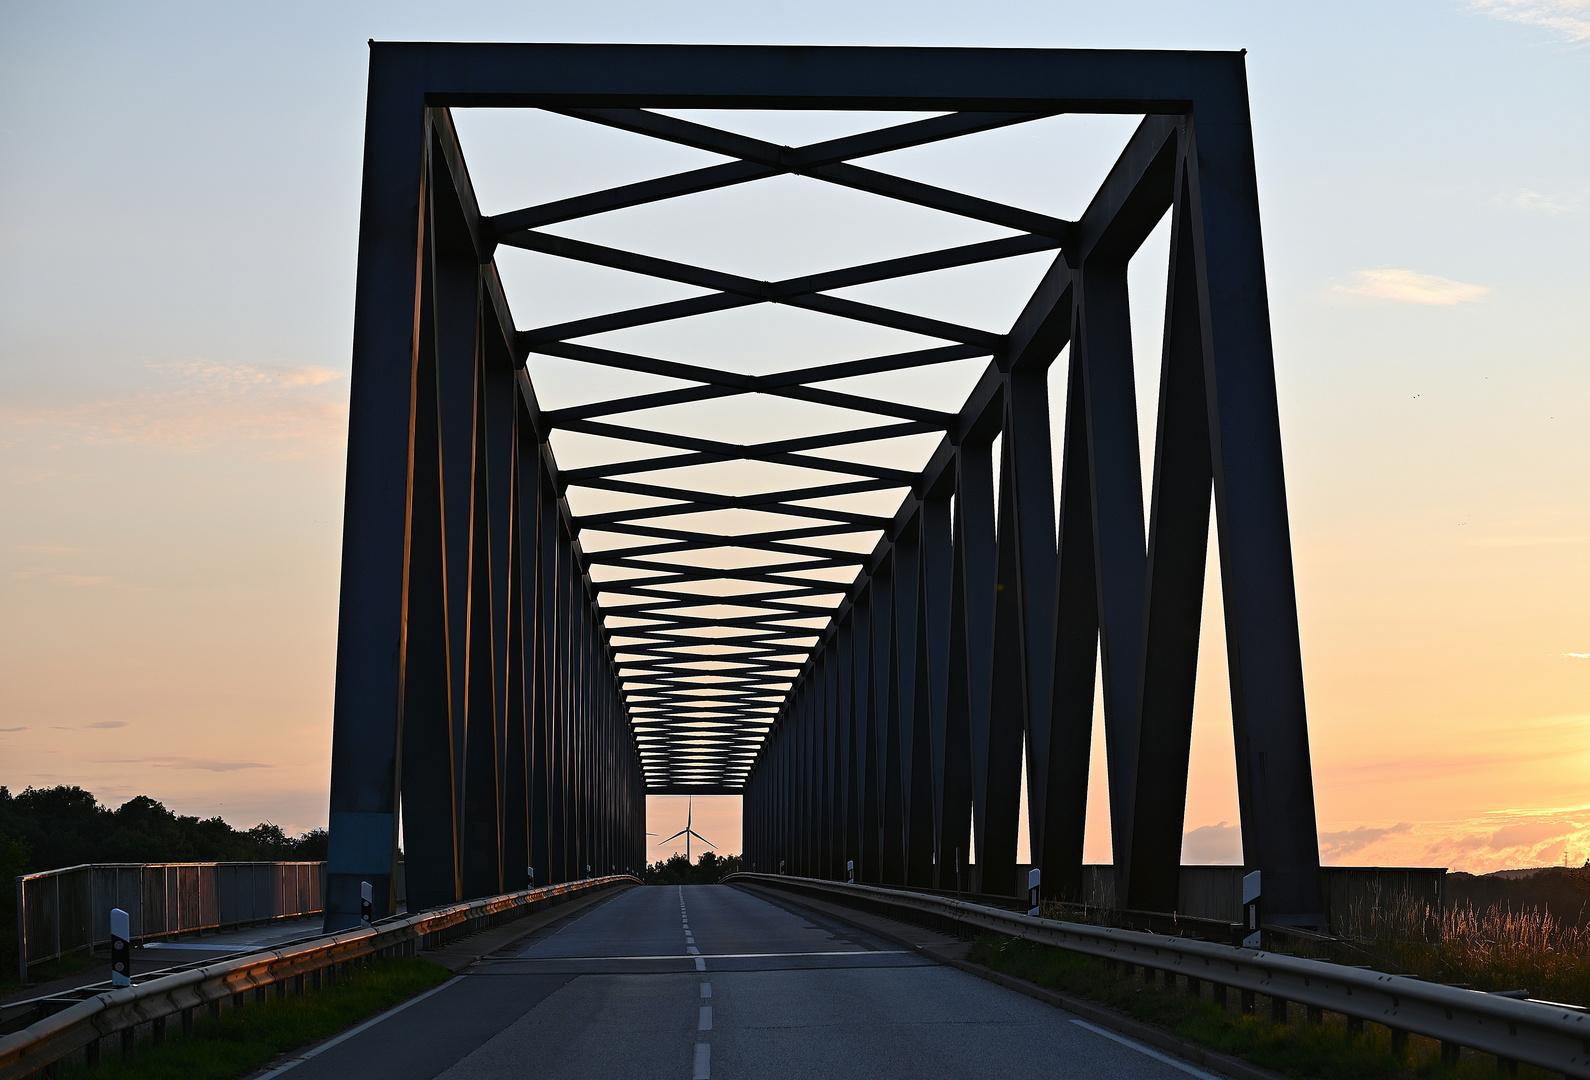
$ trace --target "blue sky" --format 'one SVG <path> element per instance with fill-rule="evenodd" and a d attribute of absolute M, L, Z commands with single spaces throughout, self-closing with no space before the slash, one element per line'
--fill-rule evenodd
<path fill-rule="evenodd" d="M 1590 4 L 1582 0 L 1432 0 L 1397 4 L 727 3 L 446 4 L 0 4 L 0 137 L 7 149 L 0 177 L 0 559 L 0 784 L 80 782 L 114 801 L 145 791 L 186 811 L 306 828 L 324 822 L 345 415 L 367 39 L 654 41 L 1247 49 L 1322 825 L 1349 859 L 1549 860 L 1590 844 L 1581 818 L 1590 733 L 1590 467 L 1590 137 Z M 1220 739 L 1218 650 L 1206 648 L 1188 828 L 1217 844 L 1235 815 L 1228 732 Z M 513 160 L 483 121 L 478 162 Z M 737 806 L 704 833 L 733 851 Z"/>

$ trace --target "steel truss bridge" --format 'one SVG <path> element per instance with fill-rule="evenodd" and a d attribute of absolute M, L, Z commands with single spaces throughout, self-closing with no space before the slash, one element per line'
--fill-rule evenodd
<path fill-rule="evenodd" d="M 836 880 L 853 859 L 858 882 L 936 887 L 974 849 L 983 892 L 1008 894 L 1014 885 L 1024 757 L 1032 851 L 1050 896 L 1074 892 L 1079 881 L 1096 671 L 1101 669 L 1117 894 L 1131 909 L 1175 909 L 1211 497 L 1216 517 L 1245 862 L 1264 871 L 1268 921 L 1309 925 L 1320 918 L 1318 850 L 1245 64 L 1241 53 L 1034 50 L 380 43 L 372 45 L 360 229 L 331 791 L 328 929 L 359 922 L 361 881 L 374 885 L 376 915 L 392 911 L 400 825 L 410 911 L 520 889 L 531 866 L 541 886 L 642 866 L 646 793 L 742 793 L 746 860 L 755 868 Z M 977 224 L 988 238 L 780 280 L 764 280 L 568 236 L 570 222 L 791 176 Z M 533 109 L 716 156 L 701 167 L 486 215 L 477 204 L 453 109 Z M 907 178 L 866 159 L 1076 112 L 1142 117 L 1087 209 L 1071 221 Z M 898 333 L 910 348 L 799 365 L 685 363 L 623 347 L 621 330 L 694 327 L 761 304 Z M 524 328 L 511 316 L 496 259 L 505 247 L 670 283 L 684 297 Z M 1011 325 L 990 331 L 854 296 L 857 287 L 1027 256 L 1045 265 Z M 1153 473 L 1146 533 L 1127 283 L 1127 263 L 1168 211 L 1171 231 Z M 694 110 L 899 111 L 898 123 L 790 147 L 677 113 Z M 546 408 L 525 366 L 532 356 L 641 380 L 645 388 Z M 735 440 L 687 417 L 744 417 L 767 403 L 829 418 L 806 431 Z M 895 389 L 965 363 L 981 366 L 957 409 L 932 408 Z M 1051 450 L 1050 367 L 1067 349 L 1062 442 Z"/>

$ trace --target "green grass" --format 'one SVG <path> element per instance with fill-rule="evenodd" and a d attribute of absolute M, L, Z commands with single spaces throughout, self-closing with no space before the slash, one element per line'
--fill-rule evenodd
<path fill-rule="evenodd" d="M 328 1036 L 448 979 L 448 971 L 439 965 L 417 958 L 391 958 L 376 961 L 330 988 L 298 998 L 270 999 L 234 1011 L 225 1007 L 218 1019 L 204 1014 L 196 1019 L 192 1037 L 183 1039 L 175 1019 L 169 1020 L 167 1041 L 158 1047 L 146 1040 L 138 1044 L 132 1064 L 121 1063 L 118 1039 L 104 1040 L 102 1066 L 92 1070 L 79 1063 L 66 1067 L 62 1075 L 103 1080 L 224 1080 L 249 1072 L 279 1055 Z"/>
<path fill-rule="evenodd" d="M 1260 997 L 1261 1016 L 1228 1012 L 1209 999 L 1119 976 L 1101 960 L 1017 939 L 985 935 L 974 943 L 967 959 L 1001 972 L 1112 1007 L 1136 1019 L 1163 1027 L 1186 1039 L 1289 1075 L 1320 1080 L 1366 1080 L 1383 1077 L 1398 1080 L 1494 1080 L 1497 1074 L 1494 1058 L 1467 1053 L 1454 1067 L 1441 1064 L 1438 1042 L 1411 1035 L 1400 1057 L 1391 1053 L 1390 1032 L 1370 1023 L 1361 1034 L 1349 1031 L 1344 1018 L 1327 1014 L 1324 1024 L 1276 1024 L 1267 1019 L 1269 1001 Z M 1519 1077 L 1554 1078 L 1555 1074 L 1520 1065 Z M 1231 991 L 1233 1007 L 1238 993 Z"/>

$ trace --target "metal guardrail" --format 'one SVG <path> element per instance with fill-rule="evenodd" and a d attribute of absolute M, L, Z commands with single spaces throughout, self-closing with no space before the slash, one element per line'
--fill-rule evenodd
<path fill-rule="evenodd" d="M 775 875 L 744 873 L 726 878 L 816 895 L 910 921 L 923 919 L 993 932 L 1165 973 L 1258 994 L 1436 1039 L 1451 1047 L 1467 1047 L 1506 1060 L 1534 1065 L 1575 1077 L 1590 1077 L 1590 1011 L 1548 1002 L 1506 997 L 1321 961 L 1191 939 L 1040 918 L 952 899 L 902 890 Z"/>
<path fill-rule="evenodd" d="M 121 1033 L 124 1055 L 130 1051 L 134 1030 L 151 1023 L 157 1039 L 163 1038 L 166 1019 L 179 1015 L 184 1033 L 191 1030 L 195 1010 L 208 1005 L 214 1014 L 228 997 L 238 1006 L 250 990 L 261 1000 L 272 987 L 278 996 L 318 988 L 352 963 L 383 956 L 406 955 L 512 920 L 577 893 L 641 880 L 630 875 L 616 875 L 497 896 L 388 920 L 380 923 L 163 975 L 81 1001 L 61 1002 L 61 1009 L 45 1015 L 21 1031 L 0 1038 L 0 1080 L 12 1080 L 31 1075 L 86 1047 L 90 1061 L 97 1061 L 100 1040 Z M 49 999 L 41 999 L 41 1011 L 47 1010 Z"/>
<path fill-rule="evenodd" d="M 325 862 L 211 862 L 207 863 L 128 863 L 86 864 L 16 877 L 19 974 L 25 983 L 29 967 L 75 952 L 109 944 L 109 912 L 115 907 L 129 912 L 133 941 L 320 913 Z"/>

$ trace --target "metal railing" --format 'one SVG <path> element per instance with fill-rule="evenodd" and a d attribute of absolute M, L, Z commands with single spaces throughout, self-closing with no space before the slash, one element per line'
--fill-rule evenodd
<path fill-rule="evenodd" d="M 60 1001 L 58 1011 L 51 1008 L 51 999 L 39 999 L 40 1017 L 23 1030 L 0 1038 L 0 1080 L 26 1077 L 85 1049 L 88 1061 L 97 1064 L 101 1039 L 120 1034 L 124 1057 L 130 1057 L 135 1030 L 149 1024 L 157 1041 L 164 1038 L 167 1018 L 178 1016 L 184 1033 L 192 1030 L 195 1010 L 208 1006 L 214 1016 L 225 999 L 240 1007 L 252 990 L 255 1000 L 318 989 L 347 973 L 349 966 L 382 956 L 408 955 L 517 918 L 581 892 L 640 881 L 631 875 L 616 875 L 485 898 L 254 953 L 148 979 L 130 987 L 105 991 L 85 1000 Z"/>
<path fill-rule="evenodd" d="M 1412 1033 L 1439 1040 L 1448 1048 L 1467 1047 L 1502 1059 L 1539 1066 L 1573 1077 L 1590 1077 L 1590 1011 L 1555 1003 L 1506 997 L 1321 961 L 1179 937 L 1040 918 L 949 898 L 902 890 L 748 872 L 727 879 L 805 893 L 912 922 L 930 921 L 962 933 L 969 928 L 1006 935 L 1163 973 L 1167 979 L 1184 976 L 1193 990 L 1205 982 L 1345 1016 L 1352 1020 L 1379 1023 L 1398 1033 Z"/>
<path fill-rule="evenodd" d="M 128 911 L 134 943 L 162 937 L 320 913 L 322 906 L 324 862 L 216 862 L 206 863 L 88 864 L 19 876 L 16 880 L 19 975 L 25 983 L 30 966 L 109 943 L 109 912 L 116 907 Z"/>

